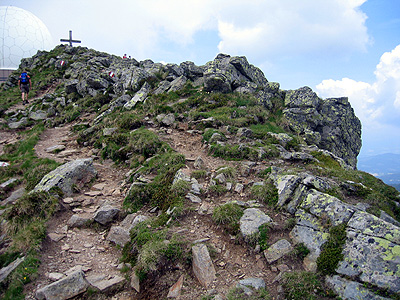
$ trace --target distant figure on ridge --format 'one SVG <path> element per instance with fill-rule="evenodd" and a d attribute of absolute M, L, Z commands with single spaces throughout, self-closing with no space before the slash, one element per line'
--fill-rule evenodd
<path fill-rule="evenodd" d="M 123 59 L 126 59 L 127 57 L 127 55 L 125 53 L 123 56 Z"/>
<path fill-rule="evenodd" d="M 22 93 L 22 98 L 23 104 L 28 104 L 28 97 L 29 91 L 32 86 L 30 77 L 25 70 L 24 70 L 19 77 L 18 81 L 18 85 Z"/>

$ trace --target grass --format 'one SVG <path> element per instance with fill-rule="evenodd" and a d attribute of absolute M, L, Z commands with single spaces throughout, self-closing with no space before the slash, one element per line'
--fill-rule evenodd
<path fill-rule="evenodd" d="M 317 268 L 320 273 L 324 275 L 330 275 L 334 274 L 339 262 L 343 260 L 343 256 L 342 252 L 346 239 L 346 225 L 345 223 L 332 227 L 329 232 L 330 234 L 327 242 L 322 245 L 321 249 L 321 253 L 317 260 Z"/>
<path fill-rule="evenodd" d="M 270 300 L 271 298 L 268 292 L 265 288 L 261 288 L 257 290 L 250 287 L 246 288 L 251 291 L 251 292 L 250 296 L 243 288 L 237 287 L 236 288 L 230 289 L 227 294 L 226 297 L 227 300 L 262 300 L 262 299 L 266 300 Z"/>
<path fill-rule="evenodd" d="M 285 298 L 293 300 L 301 300 L 305 299 L 310 300 L 316 300 L 328 298 L 336 298 L 336 296 L 328 289 L 323 285 L 321 281 L 316 274 L 311 272 L 302 271 L 300 272 L 288 272 L 283 275 L 282 286 L 284 290 Z"/>
<path fill-rule="evenodd" d="M 169 236 L 166 229 L 161 229 L 157 224 L 157 220 L 149 220 L 137 224 L 131 231 L 131 241 L 123 248 L 123 261 L 131 263 L 136 272 L 140 273 L 143 280 L 148 272 L 156 271 L 161 263 L 167 258 L 169 264 L 170 263 L 183 257 L 183 245 L 186 243 L 179 237 L 174 235 Z"/>
<path fill-rule="evenodd" d="M 251 194 L 255 199 L 264 203 L 272 207 L 273 207 L 277 204 L 278 200 L 278 191 L 274 184 L 270 181 L 266 181 L 263 185 L 254 185 L 251 189 Z"/>
<path fill-rule="evenodd" d="M 225 230 L 232 234 L 237 234 L 239 230 L 239 221 L 243 214 L 243 210 L 238 204 L 232 203 L 226 203 L 215 208 L 213 212 L 212 218 L 218 225 L 222 225 Z"/>

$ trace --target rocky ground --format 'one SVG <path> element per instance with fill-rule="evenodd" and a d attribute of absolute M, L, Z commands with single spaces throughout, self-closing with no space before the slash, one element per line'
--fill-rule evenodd
<path fill-rule="evenodd" d="M 123 281 L 108 299 L 153 299 L 160 295 L 165 297 L 170 287 L 183 275 L 183 285 L 180 299 L 199 299 L 209 292 L 199 284 L 191 270 L 179 265 L 157 278 L 153 286 L 147 287 L 139 294 L 124 280 L 120 265 L 121 248 L 106 240 L 109 227 L 95 226 L 76 228 L 69 226 L 69 221 L 72 215 L 87 216 L 93 215 L 106 201 L 114 206 L 121 207 L 126 191 L 129 186 L 125 179 L 129 169 L 116 166 L 110 161 L 104 161 L 97 157 L 95 150 L 79 146 L 76 142 L 76 137 L 71 131 L 71 124 L 62 127 L 50 128 L 45 130 L 35 148 L 38 157 L 52 159 L 62 163 L 80 158 L 95 157 L 94 165 L 98 173 L 95 182 L 69 197 L 63 199 L 62 208 L 48 224 L 48 233 L 41 250 L 39 277 L 26 288 L 26 299 L 35 299 L 36 290 L 60 278 L 72 270 L 81 268 L 87 277 L 101 276 L 109 280 Z M 273 299 L 278 299 L 278 285 L 274 280 L 281 270 L 301 267 L 299 263 L 282 264 L 271 267 L 267 263 L 262 253 L 257 253 L 251 248 L 228 234 L 211 219 L 212 210 L 216 206 L 232 200 L 248 200 L 248 194 L 231 191 L 220 197 L 207 197 L 200 203 L 186 203 L 193 208 L 179 219 L 177 226 L 172 226 L 170 230 L 181 234 L 188 241 L 193 242 L 203 240 L 215 250 L 211 256 L 218 277 L 208 289 L 223 295 L 241 279 L 250 277 L 263 278 Z M 197 157 L 202 157 L 208 172 L 214 172 L 219 167 L 228 165 L 239 169 L 238 162 L 230 162 L 209 156 L 200 134 L 177 129 L 167 129 L 152 128 L 174 149 L 185 156 L 187 161 L 185 173 L 189 174 L 194 170 L 193 163 Z M 271 217 L 277 225 L 270 237 L 271 243 L 289 234 L 283 228 L 288 215 L 275 213 L 267 208 L 260 208 Z M 2 130 L 1 135 L 0 147 L 18 140 L 18 136 L 15 132 Z M 254 182 L 256 178 L 249 176 L 240 177 L 236 180 L 246 186 Z M 137 213 L 152 216 L 150 212 L 145 210 Z M 49 150 L 58 148 L 60 152 L 56 153 Z M 12 109 L 24 109 L 18 106 Z"/>

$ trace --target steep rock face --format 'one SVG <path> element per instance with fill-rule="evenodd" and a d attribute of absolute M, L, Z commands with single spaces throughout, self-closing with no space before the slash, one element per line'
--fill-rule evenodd
<path fill-rule="evenodd" d="M 355 168 L 357 163 L 357 156 L 361 148 L 361 123 L 355 115 L 353 110 L 346 97 L 338 98 L 329 98 L 324 100 L 320 98 L 308 86 L 295 90 L 286 91 L 284 116 L 288 119 L 290 129 L 303 136 L 308 144 L 315 144 L 320 148 L 325 149 L 344 159 L 346 163 Z"/>

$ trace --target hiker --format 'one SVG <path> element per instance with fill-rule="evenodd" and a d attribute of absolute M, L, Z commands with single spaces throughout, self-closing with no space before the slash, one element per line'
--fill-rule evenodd
<path fill-rule="evenodd" d="M 23 104 L 28 104 L 28 97 L 29 91 L 32 86 L 30 77 L 25 70 L 21 73 L 21 74 L 18 80 L 18 85 L 22 93 L 22 98 Z"/>

